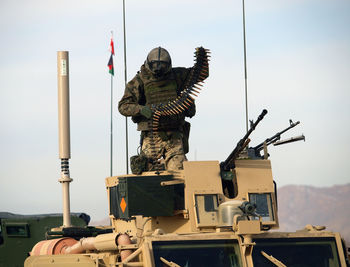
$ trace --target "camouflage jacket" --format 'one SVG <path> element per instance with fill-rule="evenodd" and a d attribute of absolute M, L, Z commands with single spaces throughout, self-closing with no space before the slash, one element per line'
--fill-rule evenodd
<path fill-rule="evenodd" d="M 140 114 L 141 108 L 146 105 L 146 99 L 144 87 L 144 84 L 151 81 L 157 81 L 157 79 L 146 69 L 144 65 L 142 65 L 140 70 L 135 76 L 126 86 L 124 94 L 122 98 L 119 103 L 118 108 L 120 113 L 125 116 L 131 116 L 133 121 L 138 124 L 138 130 L 142 131 L 149 130 L 148 125 L 149 120 L 144 117 Z M 187 80 L 191 70 L 191 68 L 172 68 L 170 72 L 164 77 L 161 79 L 168 80 L 175 79 L 177 86 L 177 94 L 179 95 L 184 88 L 183 87 Z M 180 123 L 183 122 L 185 117 L 193 117 L 196 111 L 194 102 L 184 113 L 178 116 L 182 116 L 180 121 L 178 117 L 177 119 Z M 179 124 L 179 129 L 181 126 Z"/>

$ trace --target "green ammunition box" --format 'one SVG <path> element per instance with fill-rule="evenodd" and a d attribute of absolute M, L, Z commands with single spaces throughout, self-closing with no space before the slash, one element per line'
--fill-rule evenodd
<path fill-rule="evenodd" d="M 117 185 L 109 188 L 110 192 L 110 213 L 116 218 L 128 220 L 133 216 L 140 215 L 147 217 L 166 216 L 172 216 L 175 208 L 175 199 L 179 198 L 177 191 L 174 185 L 161 186 L 161 182 L 166 181 L 172 181 L 172 175 L 158 175 L 156 176 L 146 176 L 124 177 L 119 177 Z"/>

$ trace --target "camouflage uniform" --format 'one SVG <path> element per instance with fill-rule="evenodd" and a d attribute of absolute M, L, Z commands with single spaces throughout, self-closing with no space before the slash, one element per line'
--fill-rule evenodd
<path fill-rule="evenodd" d="M 164 162 L 167 170 L 175 170 L 182 169 L 183 165 L 183 161 L 187 160 L 184 150 L 183 145 L 183 134 L 179 131 L 169 131 L 167 132 L 162 132 L 161 134 L 165 135 L 166 138 L 157 133 L 153 133 L 153 139 L 150 132 L 146 132 L 142 144 L 142 150 L 144 154 L 148 157 L 164 158 Z M 154 148 L 152 148 L 152 141 L 154 144 Z"/>
<path fill-rule="evenodd" d="M 147 68 L 146 63 L 141 66 L 141 69 L 131 81 L 127 85 L 123 96 L 118 105 L 119 112 L 123 115 L 132 117 L 133 122 L 137 123 L 137 129 L 141 131 L 142 151 L 147 157 L 158 159 L 163 156 L 166 169 L 171 170 L 182 169 L 182 163 L 187 160 L 185 155 L 188 151 L 189 122 L 185 122 L 185 117 L 190 117 L 194 116 L 196 111 L 194 103 L 181 114 L 161 117 L 159 124 L 158 131 L 152 133 L 152 119 L 142 116 L 141 111 L 145 106 L 151 107 L 160 103 L 165 103 L 176 98 L 184 88 L 184 85 L 189 77 L 192 68 L 172 68 L 161 77 L 157 77 Z"/>

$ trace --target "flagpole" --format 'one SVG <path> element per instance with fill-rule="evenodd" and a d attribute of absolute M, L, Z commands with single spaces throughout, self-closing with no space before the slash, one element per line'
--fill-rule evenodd
<path fill-rule="evenodd" d="M 110 176 L 113 176 L 113 86 L 114 66 L 113 61 L 114 51 L 113 32 L 112 30 L 111 33 L 111 38 L 110 47 L 111 53 L 110 58 L 107 65 L 108 65 L 110 76 L 111 74 L 111 83 L 110 102 Z"/>
<path fill-rule="evenodd" d="M 123 0 L 123 23 L 124 41 L 124 73 L 125 87 L 127 83 L 127 73 L 126 48 L 126 37 L 125 18 L 125 0 Z M 126 171 L 128 175 L 129 173 L 129 166 L 128 159 L 129 161 L 128 152 L 128 120 L 126 116 L 125 118 L 126 136 Z"/>
<path fill-rule="evenodd" d="M 110 110 L 110 176 L 113 176 L 113 75 L 111 75 L 111 93 Z"/>

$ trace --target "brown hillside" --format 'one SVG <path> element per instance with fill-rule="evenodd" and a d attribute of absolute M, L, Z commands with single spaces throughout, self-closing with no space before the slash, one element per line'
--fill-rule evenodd
<path fill-rule="evenodd" d="M 285 231 L 293 231 L 304 228 L 305 224 L 320 225 L 324 225 L 329 230 L 340 232 L 347 242 L 347 244 L 350 244 L 350 210 L 349 206 L 350 200 L 350 184 L 344 185 L 337 185 L 330 187 L 325 187 L 321 188 L 301 185 L 292 185 L 284 186 L 278 189 L 278 211 L 280 223 L 280 230 Z"/>

